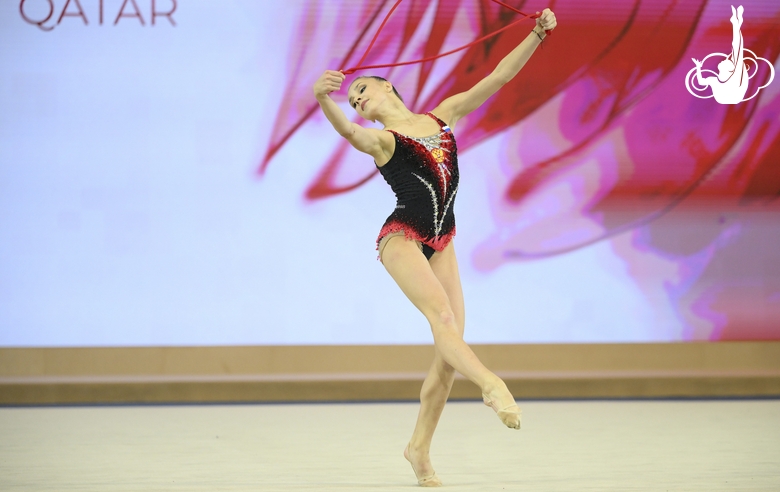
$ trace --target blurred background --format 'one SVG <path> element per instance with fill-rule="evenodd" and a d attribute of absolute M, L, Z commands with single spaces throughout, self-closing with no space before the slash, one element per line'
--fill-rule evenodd
<path fill-rule="evenodd" d="M 396 345 L 432 343 L 427 325 L 376 260 L 375 237 L 395 204 L 392 193 L 369 158 L 348 147 L 319 112 L 310 87 L 323 70 L 354 67 L 393 2 L 377 0 L 327 0 L 202 2 L 163 0 L 17 0 L 0 3 L 0 347 L 71 347 Z M 731 51 L 730 3 L 721 1 L 552 2 L 559 26 L 514 81 L 456 127 L 462 180 L 455 208 L 458 234 L 455 240 L 467 307 L 466 340 L 475 344 L 670 342 L 780 339 L 780 81 L 765 86 L 780 58 L 780 3 L 760 0 L 744 2 L 743 44 L 756 55 L 746 101 L 733 106 L 695 97 L 685 87 L 693 59 Z M 421 58 L 457 47 L 518 20 L 518 15 L 490 1 L 405 1 L 399 6 L 365 63 L 387 63 Z M 485 76 L 534 26 L 529 19 L 481 44 L 434 62 L 366 72 L 391 79 L 413 111 L 424 112 Z M 529 13 L 549 5 L 508 2 Z M 343 92 L 333 96 L 353 118 Z M 717 56 L 704 64 L 713 71 Z"/>

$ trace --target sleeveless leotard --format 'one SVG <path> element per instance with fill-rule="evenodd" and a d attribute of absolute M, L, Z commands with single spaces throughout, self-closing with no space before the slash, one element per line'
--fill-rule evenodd
<path fill-rule="evenodd" d="M 395 210 L 386 220 L 377 239 L 377 249 L 382 238 L 389 234 L 403 231 L 406 237 L 421 242 L 425 251 L 429 250 L 428 258 L 436 251 L 442 251 L 449 243 L 456 232 L 453 208 L 459 181 L 456 142 L 451 129 L 441 120 L 431 113 L 425 113 L 439 123 L 440 133 L 426 137 L 410 137 L 391 130 L 396 142 L 394 154 L 386 164 L 378 169 L 395 194 L 397 201 Z"/>

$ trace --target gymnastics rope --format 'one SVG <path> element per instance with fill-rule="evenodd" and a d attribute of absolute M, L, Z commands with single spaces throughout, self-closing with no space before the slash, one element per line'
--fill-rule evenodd
<path fill-rule="evenodd" d="M 475 40 L 465 45 L 447 52 L 417 60 L 402 62 L 364 66 L 362 65 L 375 43 L 379 35 L 385 26 L 392 14 L 400 4 L 402 0 L 397 0 L 384 19 L 357 65 L 357 66 L 347 69 L 339 70 L 347 76 L 359 70 L 386 68 L 422 63 L 434 60 L 466 49 L 496 35 L 504 31 L 529 18 L 534 19 L 539 18 L 541 14 L 526 14 L 498 0 L 490 0 L 496 3 L 519 14 L 523 17 L 502 28 Z M 551 36 L 552 32 L 548 30 L 546 34 Z"/>

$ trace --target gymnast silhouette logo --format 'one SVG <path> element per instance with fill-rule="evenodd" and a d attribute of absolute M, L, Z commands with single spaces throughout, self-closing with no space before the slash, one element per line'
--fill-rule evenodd
<path fill-rule="evenodd" d="M 731 5 L 732 15 L 730 19 L 733 28 L 732 49 L 731 54 L 727 55 L 723 53 L 712 53 L 700 61 L 693 57 L 695 67 L 687 73 L 685 81 L 686 87 L 690 93 L 696 97 L 704 99 L 714 97 L 719 104 L 737 104 L 751 99 L 757 95 L 759 91 L 769 85 L 774 77 L 774 67 L 770 62 L 744 47 L 741 31 L 744 9 L 742 5 L 736 9 Z M 760 62 L 764 62 L 769 67 L 770 73 L 767 82 L 756 89 L 749 97 L 745 97 L 748 90 L 749 81 L 758 73 Z M 718 73 L 701 67 L 710 58 L 723 58 L 717 65 Z M 698 94 L 708 92 L 708 86 L 711 90 L 711 94 L 707 95 Z M 711 75 L 706 77 L 702 74 Z"/>

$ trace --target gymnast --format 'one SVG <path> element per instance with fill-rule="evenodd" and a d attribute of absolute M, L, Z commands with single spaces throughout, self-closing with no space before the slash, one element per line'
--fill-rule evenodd
<path fill-rule="evenodd" d="M 457 148 L 453 131 L 459 120 L 479 107 L 517 74 L 546 36 L 557 24 L 554 13 L 546 8 L 536 19 L 536 25 L 524 40 L 505 57 L 490 74 L 466 91 L 449 97 L 427 114 L 415 114 L 407 108 L 393 85 L 382 77 L 360 76 L 353 80 L 348 89 L 349 103 L 362 118 L 385 125 L 382 130 L 363 127 L 350 121 L 329 94 L 341 89 L 346 76 L 340 71 L 326 70 L 313 86 L 314 94 L 323 112 L 336 131 L 358 150 L 372 156 L 375 164 L 396 195 L 398 204 L 381 229 L 377 242 L 378 258 L 403 292 L 429 321 L 435 344 L 435 356 L 421 389 L 419 415 L 410 441 L 404 451 L 421 486 L 440 486 L 441 482 L 433 469 L 429 455 L 432 438 L 451 389 L 456 370 L 481 388 L 484 403 L 492 408 L 507 428 L 520 429 L 520 410 L 505 383 L 483 365 L 464 340 L 464 303 L 456 257 L 452 239 L 455 234 L 453 206 L 458 187 Z"/>

